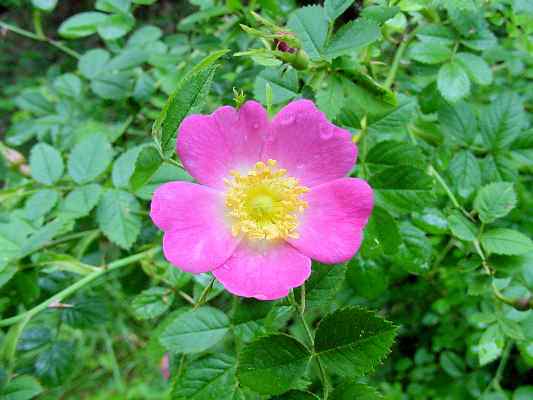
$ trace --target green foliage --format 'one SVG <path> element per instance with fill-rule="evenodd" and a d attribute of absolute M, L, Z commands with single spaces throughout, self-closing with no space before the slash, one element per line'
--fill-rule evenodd
<path fill-rule="evenodd" d="M 533 136 L 531 110 L 533 102 L 532 9 L 529 1 L 344 1 L 214 1 L 98 0 L 91 2 L 60 2 L 53 0 L 3 1 L 0 47 L 0 399 L 55 399 L 332 400 L 355 399 L 472 400 L 532 398 L 529 378 L 533 364 L 533 236 L 532 209 Z M 211 112 L 221 105 L 241 106 L 248 98 L 264 104 L 271 119 L 289 101 L 303 98 L 312 100 L 333 124 L 349 132 L 358 147 L 358 161 L 349 176 L 367 180 L 374 190 L 374 208 L 362 236 L 358 253 L 346 262 L 328 265 L 313 261 L 310 279 L 278 301 L 260 301 L 231 295 L 209 274 L 192 275 L 172 266 L 162 254 L 162 235 L 149 218 L 151 195 L 159 185 L 172 181 L 193 181 L 174 152 L 179 125 L 188 114 Z M 170 380 L 162 379 L 161 370 L 167 355 Z"/>

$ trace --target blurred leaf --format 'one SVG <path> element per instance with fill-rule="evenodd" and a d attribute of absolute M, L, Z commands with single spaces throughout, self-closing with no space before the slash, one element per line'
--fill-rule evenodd
<path fill-rule="evenodd" d="M 347 9 L 354 3 L 354 0 L 325 0 L 324 5 L 327 15 L 331 21 L 337 18 Z"/>
<path fill-rule="evenodd" d="M 271 86 L 272 92 L 272 104 L 284 103 L 299 96 L 298 91 L 299 87 L 298 80 L 298 76 L 296 70 L 290 69 L 283 73 L 281 69 L 265 68 L 257 77 L 254 84 L 254 97 L 263 104 L 267 106 L 266 91 L 267 84 Z"/>
<path fill-rule="evenodd" d="M 88 215 L 91 211 L 98 203 L 102 190 L 101 186 L 97 184 L 89 184 L 87 185 L 78 187 L 69 193 L 60 207 L 60 213 L 68 217 L 79 218 Z"/>
<path fill-rule="evenodd" d="M 51 11 L 55 8 L 57 4 L 57 0 L 31 0 L 33 6 L 43 11 L 47 11 L 47 12 Z"/>
<path fill-rule="evenodd" d="M 450 48 L 443 44 L 438 42 L 430 41 L 426 42 L 422 41 L 421 42 L 417 42 L 410 46 L 409 51 L 410 57 L 416 61 L 426 64 L 440 64 L 444 62 L 449 60 L 453 54 Z"/>
<path fill-rule="evenodd" d="M 470 81 L 468 75 L 458 62 L 453 61 L 443 64 L 439 70 L 437 83 L 439 91 L 446 100 L 453 103 L 467 96 L 470 92 Z"/>
<path fill-rule="evenodd" d="M 291 14 L 288 20 L 287 25 L 296 35 L 300 40 L 305 51 L 311 60 L 315 60 L 320 59 L 327 38 L 328 28 L 328 19 L 324 8 L 320 6 L 307 6 L 296 10 Z"/>
<path fill-rule="evenodd" d="M 490 253 L 509 255 L 521 255 L 533 250 L 533 243 L 530 238 L 519 232 L 511 229 L 503 228 L 496 228 L 483 233 L 481 237 L 481 243 L 486 251 Z"/>
<path fill-rule="evenodd" d="M 512 183 L 508 182 L 498 182 L 481 187 L 474 201 L 474 208 L 479 214 L 481 221 L 485 223 L 490 223 L 508 214 L 516 205 L 516 194 Z"/>
<path fill-rule="evenodd" d="M 58 33 L 65 38 L 70 39 L 75 39 L 95 34 L 98 26 L 106 20 L 107 16 L 106 14 L 98 12 L 81 12 L 83 13 L 76 14 L 70 17 L 61 24 L 58 30 Z"/>
<path fill-rule="evenodd" d="M 3 400 L 29 400 L 42 393 L 43 389 L 38 381 L 34 377 L 26 375 L 19 375 L 13 379 L 3 387 L 0 391 L 1 396 Z"/>
<path fill-rule="evenodd" d="M 380 35 L 379 27 L 374 20 L 358 19 L 348 23 L 343 26 L 336 32 L 328 43 L 324 50 L 325 56 L 332 58 L 338 57 L 342 55 L 351 53 L 374 42 L 379 39 Z"/>
<path fill-rule="evenodd" d="M 56 190 L 48 189 L 43 189 L 38 191 L 27 199 L 25 206 L 25 210 L 26 218 L 31 221 L 34 221 L 44 216 L 51 211 L 59 200 L 59 195 Z"/>
<path fill-rule="evenodd" d="M 57 386 L 63 383 L 66 379 L 73 371 L 75 359 L 75 346 L 73 342 L 61 341 L 56 341 L 50 348 L 39 354 L 39 355 L 35 363 L 35 372 L 43 381 L 45 383 L 52 386 Z"/>
<path fill-rule="evenodd" d="M 477 123 L 476 118 L 471 106 L 463 101 L 460 101 L 454 104 L 444 104 L 438 111 L 439 125 L 446 137 L 451 137 L 458 143 L 464 145 L 469 145 L 473 144 L 477 135 Z"/>
<path fill-rule="evenodd" d="M 448 174 L 450 175 L 452 184 L 459 196 L 464 199 L 469 198 L 481 185 L 481 170 L 477 159 L 469 150 L 460 150 L 451 161 L 448 167 Z"/>
<path fill-rule="evenodd" d="M 73 327 L 83 329 L 94 329 L 110 319 L 110 312 L 107 303 L 101 298 L 94 296 L 81 296 L 69 301 L 69 307 L 63 308 L 61 310 L 61 320 Z"/>
<path fill-rule="evenodd" d="M 487 329 L 485 330 L 480 339 L 478 347 L 478 353 L 480 365 L 483 366 L 499 358 L 502 352 L 505 343 L 504 338 L 500 330 L 497 325 L 492 325 Z"/>
<path fill-rule="evenodd" d="M 60 154 L 55 148 L 45 143 L 39 143 L 32 148 L 30 156 L 30 164 L 32 176 L 36 181 L 50 186 L 62 177 L 64 169 L 64 164 Z"/>
<path fill-rule="evenodd" d="M 91 182 L 105 171 L 112 160 L 113 150 L 111 146 L 104 136 L 100 135 L 91 135 L 76 145 L 72 150 L 69 156 L 68 165 L 68 172 L 75 182 L 82 184 Z"/>
<path fill-rule="evenodd" d="M 139 319 L 148 319 L 155 318 L 161 315 L 169 309 L 174 299 L 174 294 L 171 290 L 160 287 L 151 287 L 133 298 L 131 305 L 135 316 Z"/>
<path fill-rule="evenodd" d="M 471 80 L 478 84 L 483 85 L 487 85 L 491 84 L 493 77 L 492 71 L 490 67 L 484 59 L 471 53 L 458 53 L 456 56 L 457 61 L 458 61 L 468 74 Z"/>
<path fill-rule="evenodd" d="M 454 378 L 459 378 L 466 373 L 466 367 L 464 362 L 462 358 L 456 354 L 450 351 L 446 351 L 441 353 L 440 360 L 440 364 L 442 369 L 450 376 Z"/>
<path fill-rule="evenodd" d="M 136 191 L 150 181 L 158 170 L 162 162 L 160 155 L 156 148 L 152 146 L 147 146 L 142 148 L 136 159 L 133 173 L 129 181 L 133 191 Z"/>
<path fill-rule="evenodd" d="M 339 400 L 350 400 L 354 399 L 361 400 L 382 400 L 383 396 L 374 388 L 368 385 L 360 383 L 354 382 L 346 382 L 336 387 L 332 394 L 332 399 Z"/>

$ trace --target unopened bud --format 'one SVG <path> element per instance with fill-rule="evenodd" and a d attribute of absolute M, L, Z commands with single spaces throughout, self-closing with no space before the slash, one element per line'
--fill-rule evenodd
<path fill-rule="evenodd" d="M 8 163 L 9 164 L 13 166 L 17 166 L 22 164 L 26 162 L 25 158 L 22 154 L 15 150 L 8 147 L 2 146 L 0 150 L 3 156 Z"/>

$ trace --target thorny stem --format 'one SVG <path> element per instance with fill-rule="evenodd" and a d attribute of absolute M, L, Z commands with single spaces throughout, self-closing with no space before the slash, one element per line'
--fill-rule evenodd
<path fill-rule="evenodd" d="M 72 57 L 78 59 L 80 58 L 80 54 L 61 43 L 61 42 L 53 40 L 43 35 L 42 29 L 41 27 L 41 32 L 35 33 L 31 32 L 10 24 L 0 21 L 0 28 L 7 30 L 20 35 L 37 41 L 44 42 L 48 43 Z M 40 25 L 36 25 L 37 28 Z"/>
<path fill-rule="evenodd" d="M 48 308 L 51 304 L 62 301 L 69 296 L 105 274 L 136 262 L 146 257 L 153 256 L 162 249 L 158 246 L 142 252 L 112 262 L 105 267 L 101 267 L 99 270 L 87 275 L 83 278 L 36 306 L 29 310 L 16 316 L 2 320 L 0 320 L 0 327 L 12 325 L 24 319 L 30 319 L 42 311 Z"/>

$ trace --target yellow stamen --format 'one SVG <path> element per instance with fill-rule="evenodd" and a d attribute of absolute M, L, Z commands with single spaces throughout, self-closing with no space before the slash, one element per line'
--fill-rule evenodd
<path fill-rule="evenodd" d="M 269 159 L 267 163 L 259 162 L 245 175 L 241 175 L 238 171 L 230 171 L 232 178 L 223 180 L 228 188 L 225 203 L 232 222 L 232 234 L 236 236 L 243 234 L 251 239 L 277 239 L 298 238 L 298 214 L 303 213 L 308 204 L 301 198 L 302 194 L 310 191 L 307 187 L 299 185 L 298 180 L 287 175 L 287 170 L 276 168 L 277 161 Z"/>

